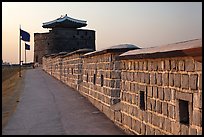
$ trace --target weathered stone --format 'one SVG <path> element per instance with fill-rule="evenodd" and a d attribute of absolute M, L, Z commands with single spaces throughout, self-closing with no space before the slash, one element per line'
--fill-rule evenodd
<path fill-rule="evenodd" d="M 171 132 L 171 121 L 167 118 L 165 118 L 165 126 L 164 127 L 165 131 L 169 132 L 170 134 Z"/>
<path fill-rule="evenodd" d="M 184 60 L 179 60 L 179 69 L 180 71 L 184 71 L 185 65 Z"/>
<path fill-rule="evenodd" d="M 172 120 L 171 125 L 172 133 L 175 135 L 180 135 L 181 130 L 180 127 L 180 123 L 176 122 L 173 122 Z"/>
<path fill-rule="evenodd" d="M 193 110 L 193 123 L 192 121 L 193 125 L 200 126 L 202 125 L 202 112 L 198 110 Z"/>
<path fill-rule="evenodd" d="M 177 69 L 177 67 L 176 62 L 177 64 L 176 60 L 171 60 L 171 71 L 176 71 Z"/>
<path fill-rule="evenodd" d="M 150 74 L 149 73 L 145 73 L 145 82 L 146 84 L 150 84 Z"/>
<path fill-rule="evenodd" d="M 162 114 L 166 116 L 167 116 L 167 111 L 168 107 L 166 102 L 162 102 Z"/>
<path fill-rule="evenodd" d="M 157 113 L 160 113 L 161 115 L 162 111 L 162 105 L 161 101 L 157 100 L 156 103 L 156 109 Z"/>
<path fill-rule="evenodd" d="M 162 81 L 164 86 L 168 86 L 169 84 L 169 74 L 168 73 L 164 73 L 162 76 Z"/>
<path fill-rule="evenodd" d="M 181 135 L 189 135 L 189 129 L 187 125 L 181 124 Z"/>
<path fill-rule="evenodd" d="M 202 93 L 200 92 L 196 92 L 194 93 L 193 94 L 193 108 L 198 108 L 202 109 Z"/>
<path fill-rule="evenodd" d="M 160 100 L 164 100 L 164 92 L 162 87 L 158 87 L 158 97 Z"/>
<path fill-rule="evenodd" d="M 197 130 L 193 128 L 190 128 L 189 133 L 189 135 L 197 135 Z"/>
<path fill-rule="evenodd" d="M 143 70 L 143 61 L 139 61 L 139 70 Z"/>
<path fill-rule="evenodd" d="M 189 76 L 187 74 L 183 74 L 181 77 L 181 88 L 188 89 L 189 87 Z"/>
<path fill-rule="evenodd" d="M 174 74 L 174 86 L 176 87 L 180 87 L 181 85 L 181 74 Z"/>
<path fill-rule="evenodd" d="M 160 86 L 162 85 L 162 74 L 160 73 L 156 73 L 157 81 L 157 83 L 156 84 Z"/>
<path fill-rule="evenodd" d="M 202 62 L 199 62 L 195 60 L 195 70 L 198 71 L 202 71 Z"/>
<path fill-rule="evenodd" d="M 172 86 L 173 88 L 174 84 L 174 74 L 173 73 L 169 73 L 169 86 Z"/>
<path fill-rule="evenodd" d="M 194 71 L 194 66 L 195 68 L 194 64 L 194 61 L 191 59 L 186 59 L 185 62 L 185 71 Z"/>
<path fill-rule="evenodd" d="M 202 72 L 199 76 L 199 80 L 198 89 L 202 90 Z"/>
<path fill-rule="evenodd" d="M 175 119 L 175 112 L 176 114 L 175 110 L 175 106 L 174 106 L 170 104 L 168 104 L 168 117 L 173 118 L 171 119 Z"/>
<path fill-rule="evenodd" d="M 196 90 L 198 87 L 198 83 L 197 85 L 198 81 L 198 75 L 196 74 L 191 74 L 189 79 L 190 89 Z"/>
<path fill-rule="evenodd" d="M 150 83 L 151 85 L 155 85 L 156 83 L 156 75 L 153 71 L 153 73 L 150 73 Z"/>
<path fill-rule="evenodd" d="M 168 88 L 164 88 L 164 100 L 169 101 L 170 101 L 171 97 L 171 90 Z"/>
<path fill-rule="evenodd" d="M 153 90 L 152 87 L 153 86 L 148 86 L 147 89 L 147 96 L 152 97 L 153 95 L 153 91 L 151 90 Z"/>
<path fill-rule="evenodd" d="M 192 94 L 191 93 L 187 93 L 179 92 L 177 90 L 176 94 L 176 98 L 179 99 L 187 101 L 192 102 Z"/>
<path fill-rule="evenodd" d="M 153 89 L 153 96 L 154 98 L 158 98 L 158 88 L 154 86 Z"/>
<path fill-rule="evenodd" d="M 165 65 L 165 70 L 170 70 L 170 60 L 165 60 L 165 64 L 164 67 Z"/>
<path fill-rule="evenodd" d="M 141 126 L 141 134 L 144 135 L 145 135 L 146 130 L 146 126 L 142 121 Z"/>
<path fill-rule="evenodd" d="M 148 68 L 147 61 L 144 61 L 143 64 L 143 70 L 147 70 Z"/>

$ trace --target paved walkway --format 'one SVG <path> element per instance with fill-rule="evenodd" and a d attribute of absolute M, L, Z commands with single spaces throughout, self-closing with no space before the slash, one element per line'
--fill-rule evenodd
<path fill-rule="evenodd" d="M 77 92 L 49 75 L 39 68 L 37 69 L 31 69 L 26 71 L 25 76 L 24 82 L 22 88 L 22 94 L 20 98 L 20 101 L 15 112 L 11 117 L 8 122 L 8 123 L 2 131 L 3 135 L 13 134 L 28 135 L 88 135 L 121 135 L 126 133 L 122 131 L 111 121 L 102 113 L 96 108 L 84 97 Z"/>

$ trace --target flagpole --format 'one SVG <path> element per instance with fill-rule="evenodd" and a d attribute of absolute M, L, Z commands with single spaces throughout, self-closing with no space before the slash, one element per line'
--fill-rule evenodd
<path fill-rule="evenodd" d="M 26 64 L 26 47 L 25 47 L 25 64 Z M 26 45 L 25 45 L 26 46 Z"/>
<path fill-rule="evenodd" d="M 20 26 L 20 30 L 19 43 L 19 77 L 21 77 L 21 24 Z"/>

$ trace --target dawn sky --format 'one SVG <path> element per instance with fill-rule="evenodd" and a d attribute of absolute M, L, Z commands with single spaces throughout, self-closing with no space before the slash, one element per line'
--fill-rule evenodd
<path fill-rule="evenodd" d="M 126 43 L 133 44 L 142 48 L 155 46 L 159 46 L 176 42 L 198 38 L 202 38 L 202 2 L 126 2 L 2 2 L 2 59 L 7 62 L 14 63 L 19 63 L 19 30 L 20 24 L 22 29 L 30 33 L 31 37 L 31 41 L 29 43 L 31 46 L 31 50 L 27 51 L 27 62 L 33 62 L 34 48 L 34 33 L 40 33 L 47 32 L 50 30 L 42 28 L 42 23 L 56 19 L 65 14 L 75 19 L 86 20 L 88 25 L 81 29 L 91 29 L 96 31 L 96 50 L 119 44 Z M 24 62 L 24 43 L 22 40 L 22 59 Z"/>

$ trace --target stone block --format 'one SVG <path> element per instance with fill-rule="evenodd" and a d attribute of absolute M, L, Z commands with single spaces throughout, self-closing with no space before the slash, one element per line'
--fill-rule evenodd
<path fill-rule="evenodd" d="M 167 112 L 168 106 L 166 102 L 162 102 L 162 114 L 166 116 L 168 115 Z"/>
<path fill-rule="evenodd" d="M 170 101 L 171 97 L 171 92 L 170 88 L 164 88 L 164 100 L 169 101 Z"/>
<path fill-rule="evenodd" d="M 165 66 L 164 64 L 165 68 L 164 66 L 165 70 L 168 70 L 169 72 L 170 68 L 170 60 L 165 60 Z"/>
<path fill-rule="evenodd" d="M 150 72 L 150 83 L 151 85 L 155 85 L 156 83 L 156 75 L 153 71 L 151 74 Z"/>
<path fill-rule="evenodd" d="M 169 74 L 167 73 L 163 73 L 162 77 L 162 81 L 164 86 L 168 86 L 169 84 Z"/>
<path fill-rule="evenodd" d="M 148 97 L 152 97 L 153 95 L 153 90 L 152 86 L 148 86 L 147 89 L 147 95 Z"/>
<path fill-rule="evenodd" d="M 197 130 L 194 128 L 190 128 L 189 131 L 189 135 L 197 135 Z"/>
<path fill-rule="evenodd" d="M 139 70 L 139 64 L 136 60 L 134 63 L 135 68 L 134 66 L 135 70 Z"/>
<path fill-rule="evenodd" d="M 176 111 L 175 110 L 175 106 L 174 106 L 170 104 L 168 104 L 168 117 L 173 118 L 171 119 L 175 119 L 175 115 Z"/>
<path fill-rule="evenodd" d="M 181 135 L 189 135 L 189 127 L 187 125 L 181 124 Z"/>
<path fill-rule="evenodd" d="M 158 98 L 158 89 L 155 85 L 153 88 L 153 96 L 154 98 Z"/>
<path fill-rule="evenodd" d="M 146 84 L 150 84 L 150 74 L 149 73 L 145 73 L 145 82 Z"/>
<path fill-rule="evenodd" d="M 202 109 L 202 92 L 197 92 L 193 93 L 193 108 L 198 108 Z"/>
<path fill-rule="evenodd" d="M 195 90 L 199 89 L 198 88 L 198 83 L 197 85 L 198 81 L 198 75 L 196 74 L 191 74 L 189 79 L 189 83 L 190 89 Z"/>
<path fill-rule="evenodd" d="M 177 90 L 176 94 L 176 98 L 179 99 L 187 101 L 192 102 L 192 94 L 191 93 L 187 93 L 179 92 Z"/>
<path fill-rule="evenodd" d="M 183 74 L 181 77 L 181 88 L 188 89 L 189 87 L 189 78 L 188 74 Z"/>
<path fill-rule="evenodd" d="M 162 112 L 162 105 L 161 101 L 157 100 L 156 103 L 156 112 L 161 114 Z"/>
<path fill-rule="evenodd" d="M 158 62 L 158 70 L 161 70 L 159 71 L 164 70 L 164 62 L 165 61 L 161 60 L 159 61 Z"/>
<path fill-rule="evenodd" d="M 195 60 L 195 70 L 198 71 L 202 71 L 202 62 L 199 62 Z"/>
<path fill-rule="evenodd" d="M 171 123 L 171 127 L 173 135 L 180 135 L 180 131 L 181 131 L 180 127 L 180 123 L 178 122 L 174 122 L 172 121 Z"/>
<path fill-rule="evenodd" d="M 200 126 L 201 128 L 202 122 L 202 112 L 200 110 L 194 109 L 193 112 L 193 119 L 192 123 L 193 125 Z"/>
<path fill-rule="evenodd" d="M 185 63 L 184 60 L 179 60 L 179 65 L 178 63 L 179 67 L 178 67 L 180 71 L 184 71 L 185 67 Z"/>
<path fill-rule="evenodd" d="M 151 101 L 152 111 L 156 112 L 156 101 L 153 99 L 151 99 Z"/>
<path fill-rule="evenodd" d="M 154 133 L 155 131 L 155 135 L 162 135 L 161 131 L 160 131 L 156 129 L 155 129 Z"/>
<path fill-rule="evenodd" d="M 186 59 L 185 62 L 185 71 L 194 71 L 195 67 L 195 65 L 193 59 Z"/>
<path fill-rule="evenodd" d="M 162 87 L 158 87 L 158 97 L 160 100 L 164 100 L 164 92 Z"/>
<path fill-rule="evenodd" d="M 142 71 L 140 74 L 140 81 L 141 83 L 145 83 L 145 75 Z"/>
<path fill-rule="evenodd" d="M 141 134 L 144 135 L 145 135 L 146 131 L 146 123 L 145 125 L 142 121 L 141 126 Z"/>
<path fill-rule="evenodd" d="M 174 74 L 174 86 L 180 88 L 181 84 L 181 74 L 176 73 L 178 74 Z"/>
<path fill-rule="evenodd" d="M 144 61 L 143 64 L 143 70 L 147 70 L 148 66 L 147 61 Z"/>
<path fill-rule="evenodd" d="M 141 134 L 141 127 L 142 129 L 141 122 L 139 120 L 135 120 L 136 128 L 136 132 L 139 134 Z"/>
<path fill-rule="evenodd" d="M 157 83 L 156 84 L 160 86 L 162 85 L 162 73 L 156 73 L 156 77 Z"/>
<path fill-rule="evenodd" d="M 170 134 L 171 132 L 171 121 L 167 118 L 165 118 L 165 126 L 164 127 L 165 131 L 169 132 Z"/>
<path fill-rule="evenodd" d="M 202 90 L 202 72 L 199 76 L 199 80 L 198 87 L 199 90 Z"/>
<path fill-rule="evenodd" d="M 146 125 L 146 135 L 154 135 L 155 131 L 154 128 L 150 127 L 152 126 Z"/>
<path fill-rule="evenodd" d="M 139 70 L 143 70 L 143 62 L 141 61 L 139 61 Z"/>

